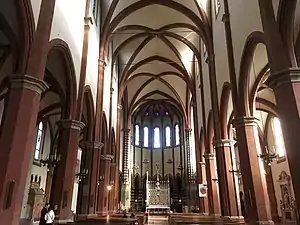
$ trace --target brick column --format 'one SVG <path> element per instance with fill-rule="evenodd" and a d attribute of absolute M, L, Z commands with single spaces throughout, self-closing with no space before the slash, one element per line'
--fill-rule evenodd
<path fill-rule="evenodd" d="M 128 183 L 129 181 L 129 170 L 128 165 L 129 167 L 129 158 L 128 160 L 129 153 L 129 143 L 130 133 L 130 129 L 124 129 L 123 132 L 123 171 L 124 183 Z"/>
<path fill-rule="evenodd" d="M 39 109 L 40 97 L 41 93 L 47 89 L 47 85 L 42 81 L 27 75 L 21 76 L 13 75 L 15 76 L 11 76 L 11 83 L 5 108 L 5 114 L 3 119 L 2 132 L 0 138 L 0 144 L 1 148 L 0 153 L 0 157 L 1 161 L 0 166 L 0 200 L 1 205 L 0 210 L 0 222 L 7 225 L 12 225 L 19 224 L 20 215 L 26 180 L 33 149 L 33 144 L 36 131 L 36 120 Z"/>
<path fill-rule="evenodd" d="M 218 178 L 222 175 L 224 180 L 224 184 L 227 187 L 223 188 L 227 191 L 227 197 L 226 201 L 228 205 L 228 209 L 223 212 L 227 212 L 223 216 L 235 217 L 238 216 L 237 200 L 236 195 L 234 177 L 231 171 L 233 170 L 232 166 L 231 149 L 234 144 L 234 140 L 224 139 L 219 139 L 221 140 L 217 140 L 213 143 L 215 147 L 218 151 L 222 151 L 222 155 L 221 160 L 223 161 L 222 163 L 224 167 L 222 171 L 222 174 L 219 175 L 218 174 Z M 220 193 L 220 197 L 224 195 L 224 193 Z"/>
<path fill-rule="evenodd" d="M 191 183 L 195 182 L 195 176 L 194 178 L 192 169 L 191 160 L 191 156 L 192 152 L 191 141 L 192 129 L 185 129 L 185 139 L 187 155 L 187 165 L 188 179 L 189 183 Z"/>
<path fill-rule="evenodd" d="M 246 209 L 246 217 L 247 221 L 251 224 L 257 223 L 262 224 L 273 224 L 270 211 L 270 205 L 264 176 L 262 172 L 258 156 L 258 148 L 260 148 L 258 137 L 257 122 L 258 120 L 254 117 L 243 117 L 234 119 L 234 127 L 235 125 L 238 140 L 237 144 L 238 144 L 240 164 L 242 175 Z"/>
<path fill-rule="evenodd" d="M 116 156 L 115 160 L 116 164 L 115 177 L 115 184 L 114 182 L 115 190 L 115 209 L 118 209 L 118 205 L 121 199 L 119 199 L 120 188 L 121 188 L 119 179 L 120 177 L 119 171 L 120 157 L 120 137 L 121 131 L 120 133 L 121 118 L 122 105 L 118 103 L 117 107 L 118 111 L 117 112 L 117 120 L 116 139 Z"/>
<path fill-rule="evenodd" d="M 74 184 L 77 159 L 78 146 L 79 136 L 80 132 L 84 126 L 82 122 L 74 120 L 61 120 L 57 122 L 60 132 L 59 138 L 58 153 L 61 156 L 54 173 L 52 188 L 51 193 L 51 203 L 58 206 L 58 210 L 57 212 L 60 221 L 72 219 L 71 204 L 72 204 L 73 190 Z"/>
<path fill-rule="evenodd" d="M 201 173 L 202 178 L 202 182 L 200 183 L 204 184 L 207 184 L 206 171 L 206 167 L 205 169 L 206 165 L 205 162 L 202 161 L 198 164 L 200 164 L 199 173 Z M 200 212 L 205 214 L 208 215 L 209 213 L 208 196 L 207 197 L 203 197 L 202 201 L 201 199 L 200 201 L 203 206 L 203 208 Z"/>
<path fill-rule="evenodd" d="M 209 215 L 215 216 L 218 215 L 219 217 L 220 213 L 220 204 L 218 196 L 218 191 L 216 173 L 216 166 L 214 161 L 215 159 L 215 155 L 212 153 L 206 153 L 204 154 L 206 169 L 207 189 L 209 213 Z"/>
<path fill-rule="evenodd" d="M 122 192 L 123 196 L 124 203 L 126 208 L 130 208 L 131 190 L 130 178 L 129 167 L 129 154 L 130 136 L 130 129 L 123 129 L 123 167 L 124 185 Z"/>
<path fill-rule="evenodd" d="M 109 198 L 109 202 L 108 206 L 109 212 L 114 212 L 116 208 L 116 198 L 115 193 L 116 185 L 115 181 L 116 171 L 116 163 L 111 163 L 110 168 L 110 180 L 109 185 L 111 185 L 112 189 L 110 191 Z"/>
<path fill-rule="evenodd" d="M 108 211 L 108 189 L 110 178 L 110 167 L 111 161 L 113 158 L 113 156 L 111 155 L 101 155 L 99 173 L 98 198 L 97 203 L 98 205 L 97 210 L 97 214 L 100 215 L 106 215 Z"/>
<path fill-rule="evenodd" d="M 276 73 L 272 74 L 267 81 L 269 86 L 273 88 L 280 117 L 281 124 L 284 138 L 285 142 L 286 152 L 290 170 L 295 198 L 298 211 L 300 208 L 300 185 L 299 168 L 300 150 L 299 152 L 300 140 L 299 136 L 300 128 L 300 102 L 299 98 L 300 94 L 300 68 L 289 68 L 289 69 Z"/>
<path fill-rule="evenodd" d="M 85 215 L 89 214 L 90 207 L 94 209 L 95 197 L 95 191 L 97 187 L 97 176 L 94 176 L 94 171 L 98 169 L 98 161 L 96 157 L 95 162 L 93 156 L 94 152 L 96 152 L 97 156 L 100 148 L 101 148 L 101 143 L 99 143 L 91 141 L 85 141 L 84 144 L 85 145 L 85 149 L 83 153 L 84 158 L 82 169 L 87 169 L 88 173 L 87 177 L 80 182 L 81 194 L 81 202 L 78 201 L 78 204 L 82 204 L 78 207 L 80 207 L 80 211 L 77 211 L 77 214 Z M 91 195 L 91 190 L 95 190 L 93 192 L 92 198 Z M 96 213 L 93 210 L 92 214 Z M 93 188 L 92 189 L 91 184 L 93 184 Z"/>
<path fill-rule="evenodd" d="M 86 170 L 88 171 L 88 174 L 80 179 L 79 180 L 79 185 L 77 198 L 76 213 L 78 215 L 87 215 L 88 211 L 88 197 L 89 177 L 90 179 L 89 174 L 91 170 L 91 164 L 92 152 L 90 148 L 89 147 L 89 142 L 85 141 L 79 146 L 83 147 L 82 150 L 82 155 L 81 159 L 80 172 Z"/>
<path fill-rule="evenodd" d="M 97 142 L 88 142 L 88 147 L 90 150 L 92 155 L 90 163 L 90 171 L 88 176 L 89 181 L 88 196 L 88 214 L 96 214 L 97 202 L 98 196 L 97 198 L 98 192 L 98 185 L 99 179 L 98 181 L 99 176 L 100 158 L 100 153 L 103 146 L 103 143 Z"/>

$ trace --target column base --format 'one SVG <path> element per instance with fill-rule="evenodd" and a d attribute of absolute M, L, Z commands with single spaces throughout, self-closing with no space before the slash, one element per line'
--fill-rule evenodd
<path fill-rule="evenodd" d="M 221 217 L 221 214 L 213 213 L 211 214 L 207 214 L 211 217 Z"/>
<path fill-rule="evenodd" d="M 255 224 L 262 225 L 274 225 L 274 222 L 271 220 L 267 220 L 269 221 L 257 221 L 257 223 Z"/>
<path fill-rule="evenodd" d="M 75 215 L 72 211 L 66 210 L 61 210 L 60 214 L 58 215 L 58 219 L 59 223 L 63 223 L 74 222 L 74 221 L 76 217 L 76 213 Z"/>
<path fill-rule="evenodd" d="M 97 217 L 105 217 L 109 214 L 108 213 L 107 211 L 102 211 L 104 212 L 97 212 Z"/>
<path fill-rule="evenodd" d="M 243 216 L 222 216 L 223 219 L 232 221 L 243 222 L 245 221 Z"/>
<path fill-rule="evenodd" d="M 86 221 L 88 218 L 88 214 L 76 214 L 74 218 L 74 221 Z"/>

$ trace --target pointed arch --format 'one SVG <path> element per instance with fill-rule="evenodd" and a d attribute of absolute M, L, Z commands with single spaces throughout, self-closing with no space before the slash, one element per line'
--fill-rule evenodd
<path fill-rule="evenodd" d="M 76 109 L 77 89 L 77 85 L 75 68 L 70 48 L 66 42 L 60 39 L 52 39 L 49 44 L 48 53 L 53 50 L 53 51 L 57 50 L 63 57 L 65 61 L 66 71 L 66 83 L 67 87 L 65 91 L 66 99 L 66 113 L 65 117 L 69 119 L 74 118 L 75 118 Z"/>
<path fill-rule="evenodd" d="M 108 142 L 109 144 L 108 127 L 107 118 L 105 113 L 103 110 L 102 115 L 102 123 L 101 127 L 102 131 L 102 137 L 100 137 L 101 143 L 105 144 L 104 145 L 104 148 L 103 146 L 102 151 L 107 152 L 109 147 L 108 144 L 109 146 Z"/>
<path fill-rule="evenodd" d="M 25 71 L 29 52 L 30 48 L 32 44 L 35 30 L 35 26 L 34 17 L 32 9 L 31 0 L 18 0 L 20 1 L 15 1 L 19 8 L 19 12 L 21 12 L 17 15 L 19 16 L 19 21 L 20 21 L 22 25 L 20 28 L 23 29 L 22 36 L 22 42 L 21 46 L 23 46 L 23 50 L 22 48 L 21 53 L 20 59 L 21 58 L 24 60 L 20 62 L 20 72 Z"/>
<path fill-rule="evenodd" d="M 93 140 L 93 135 L 95 115 L 94 103 L 92 94 L 91 89 L 89 85 L 86 85 L 84 88 L 84 101 L 86 106 L 87 122 L 87 123 L 84 129 L 88 130 L 87 131 L 87 138 L 89 141 Z"/>
<path fill-rule="evenodd" d="M 210 151 L 208 152 L 206 153 L 213 153 L 213 145 L 214 131 L 214 127 L 213 114 L 212 110 L 210 110 L 208 115 L 207 126 L 207 146 L 206 151 Z"/>
<path fill-rule="evenodd" d="M 228 119 L 228 114 L 230 98 L 231 90 L 231 85 L 229 82 L 225 82 L 223 85 L 221 97 L 220 112 L 221 120 L 221 124 L 222 134 L 223 138 L 227 139 L 228 137 L 227 129 Z"/>
<path fill-rule="evenodd" d="M 238 110 L 240 114 L 239 116 L 249 116 L 250 114 L 249 101 L 249 83 L 251 66 L 255 50 L 258 44 L 265 44 L 264 35 L 263 33 L 259 31 L 255 31 L 250 34 L 247 39 L 244 48 L 240 64 L 239 82 L 239 86 L 238 90 L 240 98 L 239 99 L 239 110 Z"/>

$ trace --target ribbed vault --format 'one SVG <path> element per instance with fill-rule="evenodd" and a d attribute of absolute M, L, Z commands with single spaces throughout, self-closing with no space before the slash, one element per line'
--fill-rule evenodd
<path fill-rule="evenodd" d="M 208 45 L 210 35 L 209 23 L 206 14 L 207 0 L 159 0 L 130 0 L 126 1 L 112 0 L 107 0 L 103 5 L 104 19 L 102 35 L 102 42 L 107 52 L 113 54 L 113 63 L 118 65 L 119 69 L 119 102 L 123 101 L 128 107 L 130 115 L 142 105 L 151 103 L 152 101 L 169 103 L 181 111 L 187 120 L 187 110 L 190 101 L 195 92 L 193 68 L 200 60 L 199 44 L 201 39 Z"/>

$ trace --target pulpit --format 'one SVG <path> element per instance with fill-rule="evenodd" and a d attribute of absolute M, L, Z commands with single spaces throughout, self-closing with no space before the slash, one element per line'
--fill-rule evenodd
<path fill-rule="evenodd" d="M 32 181 L 30 184 L 30 188 L 28 196 L 28 202 L 27 202 L 29 210 L 29 219 L 32 221 L 38 221 L 40 218 L 40 213 L 44 205 L 44 192 L 40 187 L 40 181 Z"/>

